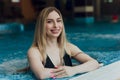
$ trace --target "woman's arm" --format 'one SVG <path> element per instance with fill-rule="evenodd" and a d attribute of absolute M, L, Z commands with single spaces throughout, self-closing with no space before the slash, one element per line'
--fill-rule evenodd
<path fill-rule="evenodd" d="M 75 56 L 72 57 L 74 58 L 80 62 L 82 62 L 82 64 L 75 66 L 72 68 L 74 69 L 76 73 L 74 74 L 87 72 L 97 69 L 99 67 L 99 63 L 97 61 L 86 54 L 82 52 L 81 52 Z"/>
<path fill-rule="evenodd" d="M 42 56 L 40 54 L 39 50 L 36 48 L 30 48 L 28 52 L 28 58 L 30 67 L 33 72 L 37 78 L 41 80 L 41 79 L 50 78 L 51 74 L 50 76 L 51 72 L 49 72 L 53 69 L 48 68 L 44 68 L 43 64 L 42 63 L 43 59 L 42 61 Z"/>
<path fill-rule="evenodd" d="M 68 46 L 70 50 L 71 54 L 73 58 L 80 62 L 82 62 L 82 64 L 75 66 L 71 68 L 74 72 L 73 73 L 75 74 L 80 73 L 89 72 L 89 71 L 97 69 L 99 67 L 99 63 L 94 59 L 80 50 L 78 47 L 72 44 L 68 44 Z M 69 74 L 72 74 L 69 72 L 68 70 Z M 67 68 L 66 69 L 67 71 Z"/>

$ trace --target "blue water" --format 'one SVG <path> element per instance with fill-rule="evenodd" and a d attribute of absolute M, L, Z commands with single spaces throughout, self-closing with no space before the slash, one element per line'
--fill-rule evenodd
<path fill-rule="evenodd" d="M 88 25 L 78 23 L 78 24 L 71 25 L 73 24 L 65 24 L 66 28 L 67 36 L 68 40 L 76 45 L 87 54 L 94 58 L 100 62 L 104 63 L 104 65 L 107 65 L 116 61 L 120 60 L 120 23 L 115 24 L 111 23 L 105 23 L 87 24 Z M 20 33 L 0 35 L 0 80 L 35 80 L 35 79 L 31 73 L 29 72 L 26 73 L 12 74 L 11 69 L 14 73 L 14 70 L 24 67 L 28 65 L 26 57 L 27 51 L 31 44 L 32 43 L 34 31 L 32 30 L 25 30 L 25 31 Z M 64 78 L 64 80 L 68 80 L 70 78 Z M 6 75 L 6 72 L 10 72 L 8 73 Z M 2 71 L 2 70 L 6 70 L 7 71 Z M 61 80 L 63 79 L 59 79 L 57 80 Z M 75 62 L 74 59 L 73 62 Z M 48 80 L 50 80 L 49 78 Z"/>

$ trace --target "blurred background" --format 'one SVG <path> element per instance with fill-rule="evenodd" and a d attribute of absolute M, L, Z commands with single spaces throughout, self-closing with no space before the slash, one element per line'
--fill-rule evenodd
<path fill-rule="evenodd" d="M 73 19 L 77 18 L 82 19 L 82 22 L 87 23 L 89 23 L 97 21 L 111 21 L 113 18 L 118 19 L 120 12 L 120 0 L 0 0 L 0 23 L 11 22 L 18 22 L 27 23 L 35 20 L 39 13 L 42 9 L 48 6 L 54 6 L 58 8 L 62 13 L 64 18 L 69 19 L 75 20 Z"/>

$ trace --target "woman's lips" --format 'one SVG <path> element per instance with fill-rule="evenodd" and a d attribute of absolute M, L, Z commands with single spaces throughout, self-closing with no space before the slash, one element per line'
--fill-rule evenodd
<path fill-rule="evenodd" d="M 51 32 L 55 34 L 59 33 L 60 30 L 51 30 Z"/>

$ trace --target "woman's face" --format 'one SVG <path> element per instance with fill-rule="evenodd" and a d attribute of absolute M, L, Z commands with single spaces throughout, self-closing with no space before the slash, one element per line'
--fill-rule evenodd
<path fill-rule="evenodd" d="M 63 26 L 62 19 L 59 14 L 55 11 L 51 11 L 53 12 L 50 12 L 46 20 L 46 31 L 47 37 L 54 38 L 56 38 L 61 34 Z"/>

